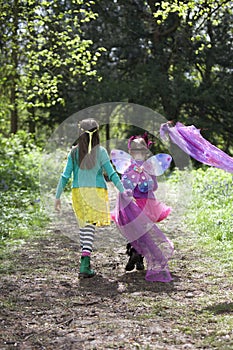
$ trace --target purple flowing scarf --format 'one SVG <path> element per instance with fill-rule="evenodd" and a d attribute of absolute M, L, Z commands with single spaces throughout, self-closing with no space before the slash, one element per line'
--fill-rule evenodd
<path fill-rule="evenodd" d="M 128 240 L 138 253 L 145 257 L 147 265 L 147 270 L 145 279 L 149 281 L 171 282 L 172 278 L 167 264 L 169 259 L 173 254 L 174 248 L 172 243 L 155 224 L 145 214 L 137 205 L 133 198 L 124 193 L 119 193 L 115 210 L 115 221 L 122 235 Z"/>
<path fill-rule="evenodd" d="M 167 134 L 169 136 L 170 140 L 181 148 L 182 150 L 193 158 L 202 163 L 219 168 L 228 172 L 233 173 L 233 157 L 231 157 L 220 149 L 213 145 L 202 136 L 199 129 L 192 125 L 190 126 L 185 126 L 178 121 L 174 127 L 169 127 L 169 123 L 162 124 L 160 128 L 160 135 L 162 139 L 165 139 Z"/>

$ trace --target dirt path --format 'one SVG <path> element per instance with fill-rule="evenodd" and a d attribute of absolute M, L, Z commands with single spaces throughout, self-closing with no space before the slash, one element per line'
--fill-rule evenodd
<path fill-rule="evenodd" d="M 124 268 L 127 258 L 125 254 L 125 242 L 114 225 L 98 231 L 92 261 L 97 274 L 94 278 L 78 280 L 79 247 L 76 235 L 76 222 L 70 209 L 60 217 L 60 224 L 53 223 L 43 235 L 24 244 L 9 254 L 2 262 L 1 287 L 1 324 L 0 349 L 40 350 L 121 349 L 163 350 L 196 349 L 215 349 L 224 350 L 233 348 L 233 334 L 232 271 L 222 268 L 212 256 L 208 257 L 202 249 L 195 249 L 196 241 L 192 233 L 184 232 L 174 214 L 163 226 L 166 233 L 175 242 L 176 252 L 170 263 L 170 268 L 174 279 L 172 283 L 151 283 L 144 280 L 145 272 L 137 272 L 125 273 Z"/>

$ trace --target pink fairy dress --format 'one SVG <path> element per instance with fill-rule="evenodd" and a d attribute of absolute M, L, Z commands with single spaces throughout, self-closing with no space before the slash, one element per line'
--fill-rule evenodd
<path fill-rule="evenodd" d="M 145 173 L 143 169 L 143 161 L 134 161 L 122 176 L 122 182 L 125 188 L 133 190 L 133 196 L 139 208 L 143 210 L 145 214 L 149 217 L 151 221 L 155 222 L 159 222 L 165 219 L 171 213 L 171 208 L 161 202 L 157 200 L 154 194 L 158 187 L 157 179 L 155 175 L 151 175 L 149 178 Z M 137 183 L 134 181 L 137 179 Z"/>
<path fill-rule="evenodd" d="M 172 243 L 154 223 L 160 221 L 169 215 L 171 209 L 164 204 L 157 201 L 153 192 L 158 188 L 156 177 L 162 174 L 169 166 L 172 159 L 170 155 L 164 154 L 158 154 L 144 161 L 137 161 L 124 151 L 114 149 L 111 153 L 111 159 L 118 172 L 122 174 L 122 182 L 126 190 L 126 192 L 119 194 L 114 212 L 112 214 L 112 218 L 122 234 L 138 253 L 145 257 L 147 264 L 146 280 L 157 282 L 170 282 L 172 278 L 167 264 L 173 253 L 174 248 Z M 132 196 L 127 196 L 127 191 L 132 193 Z"/>

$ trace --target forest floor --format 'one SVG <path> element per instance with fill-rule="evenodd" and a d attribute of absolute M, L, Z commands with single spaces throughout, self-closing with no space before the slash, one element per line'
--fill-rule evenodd
<path fill-rule="evenodd" d="M 233 279 L 232 270 L 220 264 L 216 256 L 198 243 L 197 237 L 185 228 L 175 211 L 161 226 L 166 235 L 175 243 L 175 253 L 169 264 L 173 279 L 171 283 L 148 282 L 144 279 L 145 271 L 125 272 L 124 268 L 127 261 L 125 250 L 125 241 L 114 225 L 99 229 L 96 234 L 95 249 L 92 256 L 92 264 L 97 273 L 95 277 L 88 279 L 79 279 L 79 246 L 77 236 L 77 225 L 70 206 L 60 214 L 59 222 L 54 220 L 43 234 L 37 235 L 6 253 L 1 262 L 1 273 L 0 350 L 39 350 L 124 349 L 128 350 L 135 349 L 147 350 L 212 349 L 226 350 L 233 348 L 233 304 L 232 300 Z"/>

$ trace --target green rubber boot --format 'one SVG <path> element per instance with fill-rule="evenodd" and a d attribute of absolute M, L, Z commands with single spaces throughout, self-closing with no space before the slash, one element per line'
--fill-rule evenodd
<path fill-rule="evenodd" d="M 92 277 L 95 275 L 95 271 L 91 269 L 90 268 L 90 256 L 82 256 L 80 262 L 80 268 L 79 277 L 87 278 Z"/>

